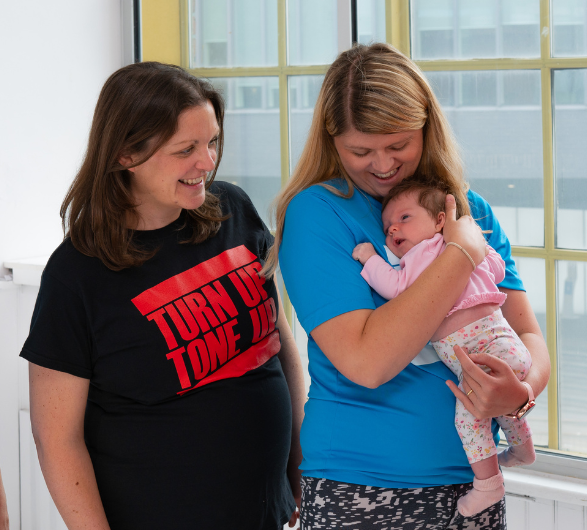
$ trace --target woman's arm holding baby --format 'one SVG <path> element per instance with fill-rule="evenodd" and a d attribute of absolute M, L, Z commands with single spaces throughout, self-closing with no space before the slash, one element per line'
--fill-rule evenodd
<path fill-rule="evenodd" d="M 406 292 L 375 309 L 356 309 L 338 315 L 318 325 L 311 331 L 311 335 L 321 350 L 340 373 L 357 384 L 370 388 L 376 388 L 392 379 L 405 368 L 427 343 L 465 287 L 473 270 L 470 261 L 461 250 L 452 245 L 444 252 L 426 269 Z M 477 265 L 485 257 L 485 242 L 480 230 L 471 217 L 463 216 L 457 220 L 455 198 L 449 195 L 446 199 L 447 220 L 444 229 L 444 235 L 448 241 L 453 241 L 465 248 Z"/>

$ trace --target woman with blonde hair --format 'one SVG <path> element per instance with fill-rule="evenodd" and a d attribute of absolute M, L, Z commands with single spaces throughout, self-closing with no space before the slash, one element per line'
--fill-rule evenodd
<path fill-rule="evenodd" d="M 506 261 L 506 277 L 499 287 L 509 295 L 502 311 L 531 353 L 533 365 L 526 379 L 537 396 L 545 387 L 549 373 L 547 349 L 511 257 L 509 243 L 486 201 L 466 187 L 456 144 L 439 105 L 422 73 L 411 60 L 384 43 L 367 46 L 359 45 L 341 54 L 328 70 L 318 99 L 309 137 L 292 179 L 278 199 L 276 241 L 265 269 L 271 271 L 279 261 L 285 283 L 300 322 L 308 334 L 309 369 L 312 380 L 302 431 L 302 528 L 338 528 L 343 524 L 365 528 L 457 529 L 505 528 L 504 499 L 472 517 L 464 517 L 456 508 L 457 501 L 471 489 L 473 477 L 453 423 L 455 396 L 479 419 L 516 412 L 530 400 L 527 390 L 503 361 L 481 354 L 470 358 L 457 348 L 455 352 L 463 367 L 463 393 L 456 387 L 456 379 L 426 345 L 465 287 L 474 267 L 484 259 L 486 242 L 473 218 L 487 231 L 488 242 Z M 370 241 L 381 256 L 386 256 L 381 218 L 381 201 L 399 181 L 416 173 L 446 182 L 470 211 L 456 221 L 454 196 L 447 196 L 444 240 L 452 243 L 405 293 L 390 301 L 382 300 L 360 276 L 361 265 L 350 257 L 356 244 Z M 477 364 L 487 365 L 491 372 L 485 373 Z"/>

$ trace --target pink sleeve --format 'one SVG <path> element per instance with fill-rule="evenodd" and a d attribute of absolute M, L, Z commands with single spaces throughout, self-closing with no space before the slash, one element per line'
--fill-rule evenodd
<path fill-rule="evenodd" d="M 505 262 L 501 257 L 491 246 L 487 245 L 489 252 L 485 258 L 489 266 L 491 271 L 495 277 L 495 284 L 501 283 L 505 277 Z"/>
<path fill-rule="evenodd" d="M 376 255 L 368 259 L 363 268 L 361 275 L 373 289 L 385 299 L 392 299 L 399 295 L 407 286 L 403 285 L 402 276 L 406 276 L 403 270 L 397 270 L 392 267 L 380 256 Z"/>
<path fill-rule="evenodd" d="M 362 276 L 373 289 L 384 298 L 391 299 L 396 297 L 407 289 L 417 278 L 426 267 L 433 261 L 436 256 L 428 250 L 428 245 L 422 243 L 409 251 L 402 260 L 401 265 L 404 267 L 400 270 L 395 269 L 379 256 L 373 256 L 366 262 L 361 274 Z"/>

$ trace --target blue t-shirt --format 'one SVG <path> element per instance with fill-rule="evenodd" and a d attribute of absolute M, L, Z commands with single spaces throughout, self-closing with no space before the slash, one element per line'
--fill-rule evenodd
<path fill-rule="evenodd" d="M 359 242 L 371 242 L 382 257 L 386 256 L 381 218 L 381 203 L 357 188 L 350 199 L 337 196 L 320 185 L 315 185 L 298 194 L 288 206 L 279 258 L 284 281 L 298 318 L 308 335 L 309 372 L 312 380 L 301 434 L 303 461 L 300 467 L 306 476 L 380 487 L 413 488 L 472 482 L 473 475 L 454 425 L 455 397 L 445 383 L 447 379 L 457 380 L 438 358 L 432 347 L 428 346 L 396 377 L 374 390 L 356 384 L 340 374 L 309 335 L 315 327 L 340 314 L 359 309 L 374 309 L 386 302 L 360 276 L 362 265 L 352 258 L 352 251 Z M 468 195 L 473 216 L 484 230 L 493 230 L 486 237 L 489 243 L 506 261 L 506 276 L 500 287 L 524 290 L 511 256 L 509 243 L 490 207 L 478 194 L 470 191 Z M 327 183 L 343 191 L 347 190 L 345 180 L 337 179 Z"/>

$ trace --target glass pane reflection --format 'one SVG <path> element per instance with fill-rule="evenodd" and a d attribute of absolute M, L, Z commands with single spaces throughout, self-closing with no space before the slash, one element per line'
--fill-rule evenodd
<path fill-rule="evenodd" d="M 557 265 L 557 312 L 558 342 L 557 349 L 559 382 L 560 450 L 587 453 L 587 397 L 587 364 L 585 356 L 585 345 L 587 341 L 587 267 L 585 262 L 559 261 Z"/>
<path fill-rule="evenodd" d="M 506 2 L 495 0 L 412 0 L 411 6 L 413 58 L 421 60 L 479 58 L 513 58 L 522 57 L 531 58 L 540 56 L 540 0 L 519 0 Z"/>
<path fill-rule="evenodd" d="M 287 29 L 288 65 L 315 65 L 332 63 L 336 57 L 338 49 L 337 10 L 337 0 L 287 0 Z"/>
<path fill-rule="evenodd" d="M 543 335 L 546 341 L 546 289 L 545 262 L 541 259 L 534 258 L 514 257 L 516 266 L 524 284 L 529 301 L 538 321 Z M 534 445 L 548 447 L 548 389 L 546 388 L 538 397 L 536 401 L 536 407 L 527 417 L 532 430 Z"/>
<path fill-rule="evenodd" d="M 260 215 L 269 227 L 268 211 L 270 204 L 281 188 L 279 97 L 278 77 L 243 77 L 241 78 L 216 78 L 209 80 L 221 90 L 226 100 L 225 129 L 225 142 L 223 156 L 216 179 L 231 182 L 243 188 L 251 198 Z"/>
<path fill-rule="evenodd" d="M 583 56 L 587 55 L 587 5 L 584 0 L 555 0 L 552 4 L 552 54 L 556 57 Z"/>
<path fill-rule="evenodd" d="M 190 68 L 207 67 L 232 67 L 273 66 L 278 64 L 277 49 L 277 0 L 190 0 Z"/>
<path fill-rule="evenodd" d="M 288 79 L 288 94 L 290 141 L 290 171 L 293 171 L 297 163 L 306 142 L 308 133 L 312 119 L 314 108 L 324 77 L 323 75 L 313 75 L 309 76 L 290 76 Z"/>
<path fill-rule="evenodd" d="M 512 71 L 447 72 L 425 72 L 450 122 L 462 150 L 465 167 L 465 175 L 473 190 L 479 193 L 490 203 L 512 244 L 530 246 L 544 246 L 543 173 L 542 146 L 542 119 L 540 103 L 540 72 L 534 70 Z"/>
<path fill-rule="evenodd" d="M 385 42 L 386 37 L 385 18 L 385 4 L 379 0 L 362 0 L 357 3 L 357 22 L 358 42 L 362 44 L 370 44 L 376 42 Z"/>
<path fill-rule="evenodd" d="M 587 135 L 587 70 L 582 69 L 554 71 L 554 117 L 556 216 L 556 247 L 561 248 L 583 250 L 587 249 L 587 151 L 584 146 Z"/>

